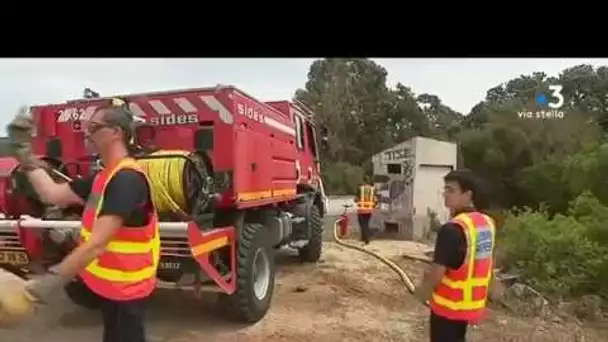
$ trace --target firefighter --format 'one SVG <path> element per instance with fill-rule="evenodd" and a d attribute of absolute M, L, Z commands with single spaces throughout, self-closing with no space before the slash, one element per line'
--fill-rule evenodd
<path fill-rule="evenodd" d="M 23 109 L 7 127 L 12 155 L 21 163 L 21 167 L 43 201 L 62 207 L 74 205 L 84 206 L 80 233 L 81 243 L 61 262 L 40 278 L 28 282 L 25 289 L 37 302 L 46 303 L 63 289 L 69 292 L 86 290 L 88 295 L 102 311 L 104 329 L 103 342 L 145 342 L 144 321 L 145 304 L 155 288 L 160 248 L 158 217 L 151 198 L 150 181 L 135 161 L 128 156 L 127 142 L 131 140 L 133 117 L 127 109 L 109 104 L 98 109 L 85 124 L 86 143 L 94 147 L 106 168 L 95 175 L 60 184 L 54 182 L 46 172 L 40 168 L 31 153 L 31 138 L 34 127 L 32 119 Z"/>
<path fill-rule="evenodd" d="M 357 206 L 357 216 L 360 229 L 360 238 L 363 243 L 367 245 L 371 239 L 371 231 L 369 223 L 371 218 L 372 212 L 377 203 L 377 199 L 375 195 L 375 190 L 373 185 L 370 185 L 369 179 L 365 178 L 364 184 L 359 187 L 357 196 L 354 198 Z"/>
<path fill-rule="evenodd" d="M 421 302 L 430 305 L 430 342 L 461 342 L 465 340 L 468 325 L 474 325 L 484 318 L 487 310 L 486 306 L 492 272 L 495 237 L 495 225 L 492 219 L 478 210 L 482 208 L 476 208 L 474 203 L 483 203 L 477 187 L 477 182 L 469 170 L 462 169 L 449 172 L 444 178 L 444 198 L 446 207 L 450 210 L 451 220 L 438 229 L 433 264 L 425 274 L 421 285 L 416 288 L 415 295 Z"/>

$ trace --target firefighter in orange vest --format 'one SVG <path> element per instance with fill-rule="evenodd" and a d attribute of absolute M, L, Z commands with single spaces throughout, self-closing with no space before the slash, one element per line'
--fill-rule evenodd
<path fill-rule="evenodd" d="M 495 224 L 492 219 L 475 208 L 474 203 L 481 203 L 476 181 L 471 172 L 463 169 L 450 172 L 445 176 L 444 197 L 446 207 L 450 210 L 451 220 L 439 229 L 436 241 L 433 264 L 425 274 L 421 285 L 417 287 L 415 295 L 421 302 L 429 304 L 431 310 L 430 323 L 430 342 L 461 342 L 465 340 L 468 325 L 477 324 L 485 315 L 493 264 L 493 254 L 495 242 Z"/>
<path fill-rule="evenodd" d="M 13 156 L 21 163 L 23 170 L 43 201 L 63 207 L 74 205 L 84 206 L 80 235 L 81 243 L 60 263 L 51 269 L 45 276 L 29 282 L 26 287 L 31 296 L 41 303 L 46 302 L 64 288 L 69 292 L 87 290 L 88 295 L 102 311 L 104 328 L 103 342 L 145 342 L 144 321 L 145 303 L 155 289 L 160 247 L 158 216 L 151 198 L 150 181 L 135 161 L 128 155 L 127 146 L 132 137 L 133 115 L 125 108 L 109 104 L 97 110 L 85 124 L 86 143 L 97 151 L 105 168 L 96 175 L 61 184 L 55 183 L 44 170 L 40 169 L 31 154 L 32 118 L 22 111 L 7 127 Z"/>
<path fill-rule="evenodd" d="M 375 192 L 373 185 L 369 185 L 369 181 L 366 177 L 365 183 L 359 187 L 357 195 L 355 198 L 357 209 L 357 215 L 360 232 L 360 239 L 365 244 L 369 244 L 371 237 L 371 230 L 369 224 L 373 210 L 377 203 Z"/>

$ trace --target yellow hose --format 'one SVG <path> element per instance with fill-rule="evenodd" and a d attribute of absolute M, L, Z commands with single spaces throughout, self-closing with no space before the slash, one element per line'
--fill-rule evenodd
<path fill-rule="evenodd" d="M 171 212 L 183 215 L 189 215 L 186 211 L 188 206 L 186 196 L 184 192 L 184 178 L 183 180 L 184 169 L 187 161 L 185 158 L 168 156 L 164 158 L 141 159 L 137 161 L 142 167 L 150 179 L 152 190 L 151 198 L 158 212 L 163 213 Z M 179 150 L 161 150 L 150 154 L 151 156 L 174 155 L 178 155 L 189 156 L 190 152 Z"/>
<path fill-rule="evenodd" d="M 338 234 L 339 228 L 339 223 L 344 219 L 340 217 L 334 224 L 334 239 L 336 243 L 344 247 L 362 252 L 371 256 L 375 258 L 383 263 L 389 267 L 398 274 L 402 281 L 405 285 L 410 293 L 414 293 L 415 289 L 414 283 L 404 270 L 400 268 L 397 264 L 379 254 L 359 246 L 351 244 L 345 242 L 340 238 Z"/>

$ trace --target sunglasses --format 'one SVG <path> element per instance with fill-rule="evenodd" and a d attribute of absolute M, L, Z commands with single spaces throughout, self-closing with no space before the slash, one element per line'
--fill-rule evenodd
<path fill-rule="evenodd" d="M 95 134 L 98 131 L 104 128 L 115 128 L 116 126 L 117 125 L 107 124 L 93 123 L 89 123 L 86 128 L 86 130 L 90 136 L 91 135 Z"/>

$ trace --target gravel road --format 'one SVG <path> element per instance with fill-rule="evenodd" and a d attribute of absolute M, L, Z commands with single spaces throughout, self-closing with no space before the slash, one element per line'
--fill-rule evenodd
<path fill-rule="evenodd" d="M 388 268 L 371 257 L 347 249 L 327 241 L 322 262 L 316 265 L 301 265 L 293 254 L 281 253 L 278 260 L 279 270 L 272 308 L 264 320 L 253 326 L 241 326 L 228 323 L 216 314 L 214 295 L 208 295 L 197 301 L 187 292 L 160 290 L 152 301 L 148 321 L 149 342 L 212 342 L 217 341 L 314 342 L 428 341 L 427 332 L 428 309 L 420 305 L 406 292 L 405 288 Z M 100 317 L 96 313 L 75 307 L 65 298 L 58 298 L 56 302 L 41 311 L 34 321 L 17 329 L 0 331 L 0 342 L 64 342 L 69 341 L 88 342 L 101 341 Z M 580 341 L 593 342 L 602 340 L 597 332 L 570 324 L 550 322 L 527 318 L 519 318 L 500 311 L 492 311 L 489 320 L 470 333 L 469 341 Z M 403 253 L 422 253 L 426 246 L 404 241 L 374 241 L 370 247 L 379 251 L 404 267 L 418 282 L 424 269 L 424 264 L 402 258 Z"/>

